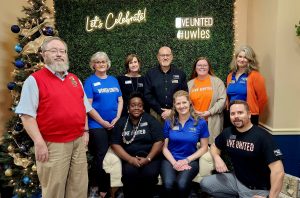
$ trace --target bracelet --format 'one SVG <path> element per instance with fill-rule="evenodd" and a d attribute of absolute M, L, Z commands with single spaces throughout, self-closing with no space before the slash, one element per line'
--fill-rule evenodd
<path fill-rule="evenodd" d="M 84 132 L 89 132 L 89 129 L 85 129 Z"/>
<path fill-rule="evenodd" d="M 149 157 L 147 157 L 147 159 L 150 163 L 151 162 L 151 158 Z"/>
<path fill-rule="evenodd" d="M 189 165 L 190 161 L 187 157 L 185 160 L 186 160 Z"/>

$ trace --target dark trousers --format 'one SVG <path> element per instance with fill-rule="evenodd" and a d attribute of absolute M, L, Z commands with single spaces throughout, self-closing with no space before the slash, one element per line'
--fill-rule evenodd
<path fill-rule="evenodd" d="M 138 168 L 128 163 L 123 161 L 122 164 L 122 175 L 123 189 L 124 197 L 127 198 L 139 198 L 143 197 L 148 198 L 152 198 L 154 193 L 155 187 L 158 181 L 158 178 L 161 160 L 158 158 L 156 158 L 148 164 L 142 167 Z"/>
<path fill-rule="evenodd" d="M 190 165 L 192 167 L 190 170 L 178 171 L 174 169 L 172 165 L 167 159 L 163 159 L 162 161 L 161 168 L 161 173 L 164 190 L 163 188 L 163 197 L 168 198 L 172 197 L 177 198 L 175 197 L 182 198 L 186 198 L 189 196 L 191 189 L 192 181 L 198 173 L 199 171 L 199 161 L 197 160 L 191 162 Z"/>
<path fill-rule="evenodd" d="M 89 145 L 88 145 L 90 153 L 93 157 L 90 170 L 89 171 L 89 179 L 90 183 L 89 185 L 93 187 L 99 187 L 99 191 L 102 192 L 108 192 L 110 187 L 110 175 L 105 172 L 103 168 L 103 161 L 108 149 L 109 145 L 109 137 L 108 133 L 111 133 L 106 130 L 106 129 L 102 128 L 99 128 L 95 129 L 91 129 L 89 133 Z"/>

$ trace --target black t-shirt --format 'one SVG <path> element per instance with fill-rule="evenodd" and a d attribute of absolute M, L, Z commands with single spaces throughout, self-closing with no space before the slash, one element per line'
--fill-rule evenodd
<path fill-rule="evenodd" d="M 125 132 L 124 129 L 126 122 L 127 116 L 119 119 L 115 126 L 113 130 L 112 137 L 112 144 L 118 144 L 122 146 L 127 153 L 133 156 L 137 155 L 142 157 L 146 157 L 148 153 L 149 153 L 151 149 L 153 144 L 158 141 L 164 140 L 161 124 L 157 120 L 147 113 L 143 113 L 141 121 L 135 137 L 133 141 L 129 144 L 125 144 L 123 141 L 122 133 L 124 133 L 126 141 L 130 141 L 133 136 L 133 126 L 129 118 Z"/>
<path fill-rule="evenodd" d="M 128 105 L 130 94 L 133 92 L 138 92 L 142 94 L 143 96 L 144 92 L 144 87 L 145 81 L 143 76 L 139 77 L 138 77 L 119 76 L 117 78 L 119 83 L 122 94 L 123 100 L 124 101 L 123 104 L 122 116 L 127 116 L 128 114 Z M 147 112 L 149 112 L 149 108 L 146 102 L 144 100 L 144 110 Z"/>
<path fill-rule="evenodd" d="M 268 166 L 271 163 L 281 159 L 282 153 L 273 140 L 272 135 L 263 129 L 253 124 L 253 127 L 247 131 L 242 133 L 237 131 L 235 127 L 229 127 L 224 130 L 215 140 L 215 145 L 221 150 L 226 150 L 230 157 L 233 165 L 236 176 L 240 182 L 247 186 L 264 187 L 270 189 L 270 170 Z"/>

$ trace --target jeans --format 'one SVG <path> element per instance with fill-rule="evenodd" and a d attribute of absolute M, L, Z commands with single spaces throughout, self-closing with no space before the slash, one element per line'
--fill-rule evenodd
<path fill-rule="evenodd" d="M 192 181 L 198 173 L 199 171 L 199 161 L 197 160 L 193 161 L 189 164 L 192 168 L 189 170 L 179 171 L 175 170 L 170 162 L 166 159 L 165 158 L 162 162 L 161 167 L 161 174 L 163 186 L 164 188 L 163 197 L 172 197 L 184 198 L 189 196 L 191 188 Z"/>

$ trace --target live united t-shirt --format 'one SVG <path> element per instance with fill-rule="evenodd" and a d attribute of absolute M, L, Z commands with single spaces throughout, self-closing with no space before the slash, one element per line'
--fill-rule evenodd
<path fill-rule="evenodd" d="M 197 78 L 194 80 L 194 84 L 190 91 L 190 98 L 194 108 L 197 111 L 203 112 L 208 110 L 212 99 L 213 94 L 212 85 L 210 78 L 210 76 L 206 76 L 208 77 L 203 80 L 199 80 L 201 79 Z"/>

